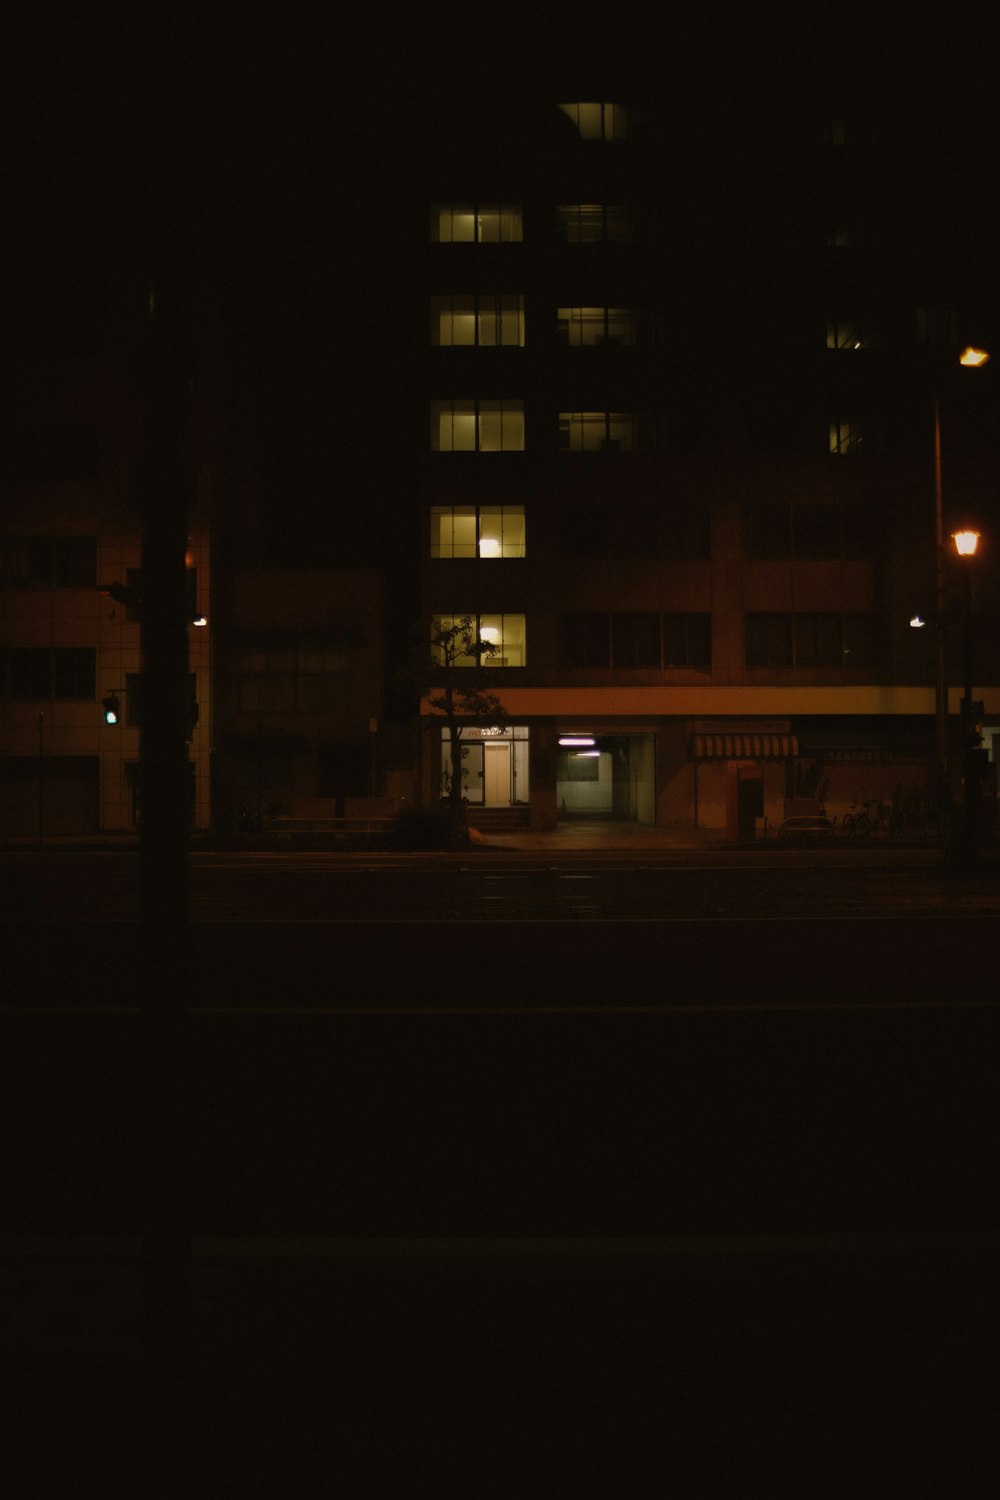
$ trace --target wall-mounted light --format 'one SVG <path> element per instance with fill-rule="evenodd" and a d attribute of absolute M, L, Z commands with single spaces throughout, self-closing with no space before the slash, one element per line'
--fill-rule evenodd
<path fill-rule="evenodd" d="M 910 618 L 909 624 L 910 628 L 919 629 L 925 627 L 926 621 L 923 616 L 919 614 L 916 614 Z"/>
<path fill-rule="evenodd" d="M 966 367 L 978 367 L 986 363 L 989 358 L 988 352 L 972 346 L 967 346 L 959 357 L 959 363 Z"/>
<path fill-rule="evenodd" d="M 581 735 L 577 736 L 568 735 L 560 737 L 558 742 L 560 747 L 568 748 L 579 747 L 593 747 L 595 743 L 593 736 L 585 736 Z"/>

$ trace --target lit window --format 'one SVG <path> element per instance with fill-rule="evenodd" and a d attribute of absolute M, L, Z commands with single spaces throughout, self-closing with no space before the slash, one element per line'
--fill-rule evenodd
<path fill-rule="evenodd" d="M 623 207 L 588 203 L 559 205 L 557 209 L 558 226 L 562 237 L 567 243 L 628 242 L 632 239 L 631 225 L 626 211 Z"/>
<path fill-rule="evenodd" d="M 520 206 L 511 204 L 463 205 L 433 205 L 431 210 L 430 233 L 431 241 L 437 243 L 491 243 L 520 242 L 523 238 L 522 214 Z"/>
<path fill-rule="evenodd" d="M 571 347 L 585 347 L 601 345 L 614 345 L 633 346 L 637 343 L 636 315 L 633 309 L 596 307 L 561 307 L 557 310 L 559 339 L 562 344 Z"/>
<path fill-rule="evenodd" d="M 431 297 L 431 344 L 437 346 L 524 346 L 524 300 L 522 295 L 449 294 Z"/>
<path fill-rule="evenodd" d="M 523 558 L 525 554 L 525 514 L 523 506 L 460 505 L 431 507 L 431 556 L 437 558 Z"/>
<path fill-rule="evenodd" d="M 525 665 L 526 655 L 525 615 L 521 614 L 467 614 L 436 615 L 432 617 L 432 640 L 466 620 L 470 623 L 466 643 L 471 649 L 455 658 L 453 665 L 461 667 L 472 667 L 480 663 L 485 667 L 520 667 Z M 482 649 L 477 649 L 477 643 L 481 643 Z"/>
<path fill-rule="evenodd" d="M 431 427 L 430 442 L 432 451 L 451 452 L 511 452 L 524 450 L 524 421 L 523 400 L 439 400 L 431 403 Z"/>
<path fill-rule="evenodd" d="M 862 445 L 862 433 L 858 422 L 840 421 L 830 422 L 829 433 L 829 450 L 831 454 L 844 455 L 858 451 Z"/>
<path fill-rule="evenodd" d="M 867 346 L 868 341 L 857 322 L 850 319 L 832 319 L 827 325 L 826 348 L 836 350 L 857 350 Z"/>
<path fill-rule="evenodd" d="M 559 416 L 559 444 L 561 449 L 568 452 L 619 451 L 631 451 L 648 445 L 648 436 L 641 426 L 639 417 L 633 413 L 607 412 L 561 412 Z"/>
<path fill-rule="evenodd" d="M 589 140 L 620 141 L 626 139 L 628 134 L 628 114 L 623 106 L 610 103 L 575 103 L 556 106 L 571 120 L 578 130 L 582 139 Z"/>

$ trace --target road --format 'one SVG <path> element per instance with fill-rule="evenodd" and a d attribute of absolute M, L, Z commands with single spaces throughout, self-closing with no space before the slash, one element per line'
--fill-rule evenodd
<path fill-rule="evenodd" d="M 612 860 L 259 857 L 194 858 L 182 1064 L 170 1074 L 173 1145 L 183 1168 L 182 1220 L 195 1245 L 191 1431 L 240 1433 L 238 1452 L 260 1478 L 275 1464 L 274 1421 L 300 1445 L 262 1486 L 285 1489 L 322 1400 L 361 1435 L 350 1493 L 387 1493 L 385 1467 L 397 1441 L 443 1493 L 493 1493 L 467 1473 L 506 1474 L 506 1493 L 617 1492 L 640 1493 L 665 1444 L 692 1461 L 685 1493 L 739 1493 L 746 1466 L 798 1455 L 797 1493 L 817 1491 L 816 1464 L 841 1494 L 889 1494 L 904 1471 L 939 1493 L 979 1493 L 971 1459 L 993 1409 L 972 1373 L 994 1349 L 1000 1012 L 993 973 L 1000 887 L 991 870 L 959 882 L 920 862 Z M 4 1201 L 19 1303 L 25 1391 L 49 1390 L 55 1363 L 88 1421 L 79 1451 L 91 1451 L 106 1408 L 128 1412 L 139 1266 L 135 1251 L 150 1201 L 149 1100 L 164 1081 L 151 1064 L 145 1002 L 156 977 L 144 962 L 128 855 L 9 858 L 4 1098 L 11 1124 Z M 929 1438 L 942 1413 L 954 1418 L 962 1446 L 942 1451 Z M 718 1447 L 718 1421 L 745 1446 Z M 100 1396 L 79 1405 L 84 1376 Z M 393 1411 L 389 1446 L 378 1412 Z"/>

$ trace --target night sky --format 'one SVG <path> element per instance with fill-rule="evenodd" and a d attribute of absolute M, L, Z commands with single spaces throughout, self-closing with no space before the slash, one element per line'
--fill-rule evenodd
<path fill-rule="evenodd" d="M 428 195 L 421 181 L 429 163 L 454 167 L 447 143 L 458 120 L 465 161 L 488 160 L 491 129 L 517 130 L 518 107 L 538 97 L 641 97 L 662 103 L 664 120 L 683 122 L 685 184 L 703 184 L 706 216 L 746 220 L 748 255 L 753 255 L 753 196 L 739 204 L 741 162 L 752 158 L 783 111 L 835 99 L 901 108 L 913 135 L 908 211 L 921 217 L 931 234 L 980 192 L 987 218 L 996 202 L 996 51 L 988 36 L 914 20 L 912 8 L 790 7 L 625 8 L 549 15 L 513 10 L 472 23 L 467 13 L 445 9 L 407 19 L 380 7 L 352 19 L 316 6 L 247 11 L 206 8 L 194 21 L 173 7 L 153 16 L 140 7 L 96 20 L 89 7 L 34 10 L 8 38 L 6 243 L 11 258 L 6 345 L 13 356 L 101 350 L 126 345 L 144 318 L 150 285 L 156 284 L 161 306 L 200 329 L 216 329 L 240 374 L 256 422 L 256 461 L 266 490 L 305 519 L 330 516 L 330 470 L 339 467 L 344 488 L 362 496 L 382 482 L 368 459 L 344 457 L 353 443 L 376 449 L 385 405 L 407 389 L 408 363 L 419 351 L 398 348 L 400 308 L 411 304 L 409 217 Z M 969 255 L 968 276 L 992 294 L 993 254 L 980 243 Z M 724 181 L 735 200 L 712 201 Z"/>

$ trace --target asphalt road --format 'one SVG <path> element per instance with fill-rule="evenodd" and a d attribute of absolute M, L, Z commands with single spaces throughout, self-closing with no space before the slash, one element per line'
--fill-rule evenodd
<path fill-rule="evenodd" d="M 135 1376 L 142 1367 L 139 1241 L 158 1191 L 156 1162 L 174 1160 L 177 1224 L 194 1245 L 191 1327 L 182 1387 L 193 1396 L 183 1422 L 210 1494 L 240 1478 L 261 1493 L 328 1493 L 328 1475 L 353 1495 L 393 1493 L 389 1464 L 403 1460 L 403 1493 L 662 1494 L 673 1473 L 685 1494 L 742 1494 L 761 1475 L 770 1494 L 990 1493 L 979 1456 L 993 1424 L 988 1369 L 995 1366 L 999 1019 L 994 978 L 998 886 L 989 870 L 960 882 L 913 861 L 834 865 L 803 857 L 765 862 L 490 860 L 194 859 L 185 987 L 170 1059 L 156 1054 L 146 1002 L 158 987 L 137 923 L 126 919 L 135 871 L 129 856 L 16 857 L 2 863 L 9 882 L 3 1097 L 8 1119 L 3 1198 L 13 1301 L 8 1323 L 28 1404 L 59 1406 L 70 1442 L 36 1471 L 68 1454 L 115 1478 L 107 1493 L 134 1493 Z M 319 1486 L 307 1475 L 320 1433 L 334 1454 Z"/>

